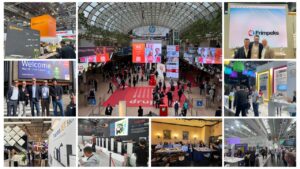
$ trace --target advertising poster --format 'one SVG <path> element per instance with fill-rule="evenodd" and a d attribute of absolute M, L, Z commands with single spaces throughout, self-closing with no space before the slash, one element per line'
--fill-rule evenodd
<path fill-rule="evenodd" d="M 287 67 L 283 67 L 279 68 L 275 68 L 274 71 L 274 76 L 273 83 L 274 87 L 273 89 L 273 93 L 277 95 L 275 96 L 282 96 L 286 97 L 287 95 Z"/>
<path fill-rule="evenodd" d="M 128 119 L 125 119 L 115 122 L 115 136 L 124 136 L 128 135 Z"/>
<path fill-rule="evenodd" d="M 197 51 L 198 56 L 196 60 L 197 63 L 208 64 L 221 64 L 222 62 L 222 49 L 220 48 L 206 48 L 200 47 L 202 48 L 198 48 Z"/>
<path fill-rule="evenodd" d="M 160 63 L 161 61 L 161 44 L 155 43 L 146 43 L 145 52 L 145 62 L 148 63 Z"/>
<path fill-rule="evenodd" d="M 167 48 L 167 55 L 166 72 L 166 77 L 171 78 L 179 78 L 179 45 L 168 45 Z"/>
<path fill-rule="evenodd" d="M 234 48 L 239 47 L 243 45 L 243 40 L 248 37 L 252 41 L 255 35 L 259 35 L 261 39 L 267 39 L 268 43 L 271 48 L 276 48 L 287 47 L 287 5 L 265 5 L 259 4 L 261 5 L 243 4 L 231 4 L 229 8 L 230 12 L 229 38 L 229 47 Z"/>
<path fill-rule="evenodd" d="M 259 86 L 258 85 L 259 89 L 258 90 L 263 93 L 263 96 L 264 100 L 268 100 L 269 96 L 269 82 L 268 84 L 269 80 L 269 72 L 263 72 L 265 73 L 260 73 L 258 74 Z"/>
<path fill-rule="evenodd" d="M 158 63 L 157 66 L 158 77 L 160 78 L 164 78 L 164 74 L 166 71 L 165 64 Z"/>
<path fill-rule="evenodd" d="M 132 62 L 135 63 L 145 63 L 145 44 L 143 43 L 133 43 L 132 46 Z"/>
<path fill-rule="evenodd" d="M 61 80 L 71 80 L 70 77 L 70 65 L 69 61 L 62 61 L 56 62 L 58 61 L 18 61 L 18 78 L 21 79 L 30 79 L 34 77 L 34 78 L 39 79 L 51 79 L 55 78 Z"/>

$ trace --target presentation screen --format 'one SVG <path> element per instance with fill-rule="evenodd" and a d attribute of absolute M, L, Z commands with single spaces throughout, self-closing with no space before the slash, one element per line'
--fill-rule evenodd
<path fill-rule="evenodd" d="M 197 49 L 197 53 L 198 57 L 196 59 L 196 63 L 211 64 L 221 64 L 222 62 L 222 49 L 220 48 L 209 48 L 201 47 Z"/>
<path fill-rule="evenodd" d="M 124 136 L 128 135 L 128 119 L 125 119 L 115 122 L 115 136 Z"/>
<path fill-rule="evenodd" d="M 285 96 L 286 98 L 287 94 L 287 67 L 285 66 L 286 67 L 274 68 L 273 71 L 273 85 L 274 85 L 273 89 L 273 93 L 276 93 L 274 94 L 281 96 Z"/>
<path fill-rule="evenodd" d="M 261 5 L 241 4 L 230 4 L 229 9 L 230 14 L 229 37 L 229 47 L 234 48 L 243 46 L 243 42 L 245 38 L 249 38 L 252 42 L 254 35 L 260 35 L 260 41 L 263 39 L 267 39 L 269 46 L 273 48 L 287 47 L 287 21 L 286 23 L 287 17 L 287 5 L 267 5 L 259 4 Z"/>
<path fill-rule="evenodd" d="M 18 78 L 21 79 L 30 79 L 34 77 L 34 78 L 39 79 L 51 79 L 55 78 L 61 80 L 70 80 L 70 62 L 68 61 L 18 61 Z"/>

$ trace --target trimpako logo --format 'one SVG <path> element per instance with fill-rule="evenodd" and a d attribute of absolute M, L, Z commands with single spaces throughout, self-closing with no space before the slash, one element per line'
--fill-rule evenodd
<path fill-rule="evenodd" d="M 265 31 L 259 30 L 261 31 L 257 30 L 252 30 L 251 28 L 248 32 L 248 35 L 251 36 L 257 35 L 268 36 L 278 36 L 279 34 L 279 32 L 277 31 L 273 31 L 275 30 L 271 31 Z"/>

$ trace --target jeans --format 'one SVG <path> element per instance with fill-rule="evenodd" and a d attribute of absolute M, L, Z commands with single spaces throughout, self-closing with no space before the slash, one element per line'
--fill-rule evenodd
<path fill-rule="evenodd" d="M 9 100 L 9 102 L 7 102 L 7 116 L 16 116 L 18 101 L 16 100 Z"/>
<path fill-rule="evenodd" d="M 51 102 L 53 102 L 54 116 L 58 116 L 57 107 L 59 107 L 61 116 L 64 116 L 63 104 L 62 99 L 58 100 L 54 100 Z"/>
<path fill-rule="evenodd" d="M 18 113 L 19 111 L 18 115 L 21 116 L 26 116 L 26 106 L 25 101 L 19 101 L 19 109 Z"/>
<path fill-rule="evenodd" d="M 258 103 L 254 103 L 252 104 L 253 108 L 254 114 L 257 118 L 259 115 L 259 110 L 258 112 L 259 106 L 259 104 Z"/>
<path fill-rule="evenodd" d="M 37 116 L 41 115 L 40 114 L 40 108 L 39 101 L 33 98 L 30 102 L 31 110 L 32 117 L 33 116 L 35 116 L 34 107 L 35 107 L 37 112 Z"/>

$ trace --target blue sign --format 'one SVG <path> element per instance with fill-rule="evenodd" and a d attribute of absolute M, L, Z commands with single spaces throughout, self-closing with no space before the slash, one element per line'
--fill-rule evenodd
<path fill-rule="evenodd" d="M 155 33 L 156 29 L 156 27 L 152 25 L 150 26 L 149 27 L 149 32 L 151 33 Z"/>
<path fill-rule="evenodd" d="M 197 100 L 196 103 L 197 108 L 198 107 L 202 107 L 203 105 L 203 101 L 201 100 Z"/>

